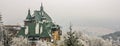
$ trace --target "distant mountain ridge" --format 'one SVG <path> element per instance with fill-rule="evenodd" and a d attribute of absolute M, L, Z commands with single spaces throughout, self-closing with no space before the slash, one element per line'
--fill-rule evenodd
<path fill-rule="evenodd" d="M 120 31 L 116 31 L 116 32 L 105 35 L 102 36 L 103 39 L 107 39 L 118 40 L 118 37 L 120 41 Z"/>

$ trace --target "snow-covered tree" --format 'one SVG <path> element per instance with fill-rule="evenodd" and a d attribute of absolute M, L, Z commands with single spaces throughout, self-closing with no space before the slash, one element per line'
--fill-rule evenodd
<path fill-rule="evenodd" d="M 104 40 L 103 38 L 99 37 L 95 36 L 97 37 L 94 37 L 87 35 L 86 34 L 79 31 L 77 34 L 79 34 L 76 36 L 79 36 L 79 41 L 83 42 L 81 43 L 85 45 L 83 46 L 112 46 L 112 42 L 108 40 Z"/>
<path fill-rule="evenodd" d="M 12 41 L 13 41 L 12 45 L 10 46 L 29 46 L 29 44 L 27 38 L 21 37 L 14 37 Z"/>
<path fill-rule="evenodd" d="M 67 31 L 67 36 L 63 37 L 65 38 L 64 41 L 64 45 L 67 46 L 82 46 L 80 42 L 78 41 L 79 37 L 77 36 L 76 36 L 75 32 L 72 31 L 72 26 L 71 24 L 69 29 L 71 30 L 68 32 Z"/>
<path fill-rule="evenodd" d="M 0 41 L 0 46 L 4 46 L 2 43 L 2 41 Z"/>

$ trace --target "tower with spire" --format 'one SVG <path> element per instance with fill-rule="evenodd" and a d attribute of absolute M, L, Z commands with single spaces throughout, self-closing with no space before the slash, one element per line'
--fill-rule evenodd
<path fill-rule="evenodd" d="M 62 35 L 62 31 L 60 30 L 60 26 L 56 24 L 53 23 L 51 17 L 44 11 L 42 3 L 40 9 L 41 10 L 35 10 L 33 14 L 31 15 L 30 9 L 29 8 L 28 13 L 26 19 L 24 21 L 24 27 L 21 27 L 21 29 L 18 33 L 18 36 L 22 36 L 28 38 L 28 40 L 38 40 L 47 41 L 56 40 L 60 40 L 60 35 Z"/>

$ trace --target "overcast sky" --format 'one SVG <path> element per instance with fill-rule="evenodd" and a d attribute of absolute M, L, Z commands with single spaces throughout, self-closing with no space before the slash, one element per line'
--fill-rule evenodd
<path fill-rule="evenodd" d="M 64 28 L 68 27 L 70 20 L 73 25 L 73 27 L 77 28 L 78 29 L 82 29 L 87 30 L 91 32 L 99 32 L 103 33 L 108 32 L 106 33 L 110 32 L 109 33 L 111 32 L 118 31 L 120 30 L 120 0 L 0 0 L 0 11 L 3 16 L 4 25 L 5 24 L 15 24 L 20 23 L 18 24 L 23 24 L 23 22 L 25 18 L 27 15 L 28 8 L 29 10 L 30 8 L 33 14 L 34 10 L 39 10 L 40 8 L 41 2 L 43 3 L 44 7 L 44 9 L 54 21 L 56 23 L 62 26 L 62 28 Z"/>

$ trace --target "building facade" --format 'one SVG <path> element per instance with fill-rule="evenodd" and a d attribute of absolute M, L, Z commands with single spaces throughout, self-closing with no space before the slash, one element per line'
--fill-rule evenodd
<path fill-rule="evenodd" d="M 21 29 L 18 33 L 18 36 L 22 36 L 26 37 L 30 40 L 36 40 L 49 41 L 60 40 L 60 35 L 62 35 L 62 31 L 60 30 L 60 26 L 53 23 L 51 18 L 44 10 L 42 5 L 41 4 L 40 10 L 35 10 L 33 14 L 31 16 L 30 9 L 28 10 L 28 14 L 25 20 L 24 21 L 24 27 L 21 27 Z"/>

